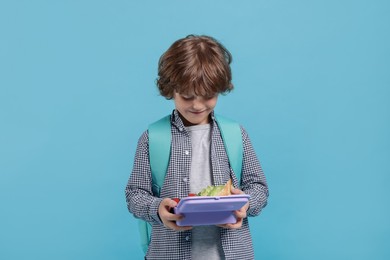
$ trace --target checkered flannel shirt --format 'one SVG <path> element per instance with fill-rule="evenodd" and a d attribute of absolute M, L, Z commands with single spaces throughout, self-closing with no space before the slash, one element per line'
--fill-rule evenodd
<path fill-rule="evenodd" d="M 172 134 L 171 156 L 165 180 L 161 190 L 161 197 L 154 197 L 152 191 L 152 179 L 149 161 L 148 142 L 148 134 L 146 130 L 139 139 L 132 172 L 125 190 L 127 205 L 130 212 L 136 217 L 150 222 L 153 227 L 151 241 L 145 259 L 191 259 L 191 231 L 178 232 L 165 228 L 158 215 L 158 207 L 163 198 L 179 198 L 186 197 L 190 191 L 189 187 L 190 177 L 189 179 L 191 160 L 191 142 L 189 134 L 186 130 L 176 110 L 171 114 Z M 250 195 L 249 208 L 247 212 L 247 216 L 256 216 L 267 203 L 268 189 L 265 177 L 246 131 L 241 127 L 244 154 L 243 159 L 241 190 Z M 234 186 L 238 187 L 238 181 L 230 166 L 221 135 L 212 113 L 211 132 L 211 145 L 210 149 L 212 176 L 214 185 L 223 185 L 232 177 Z M 230 229 L 220 228 L 223 251 L 226 259 L 254 259 L 253 247 L 247 218 L 245 218 L 240 229 Z"/>

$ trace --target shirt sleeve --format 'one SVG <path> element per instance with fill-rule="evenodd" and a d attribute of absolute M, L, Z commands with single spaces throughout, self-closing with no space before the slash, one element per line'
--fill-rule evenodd
<path fill-rule="evenodd" d="M 128 209 L 135 217 L 151 223 L 157 223 L 162 224 L 162 223 L 158 215 L 158 208 L 162 200 L 163 199 L 153 196 L 152 187 L 152 181 L 149 158 L 148 145 L 148 135 L 146 130 L 139 139 L 138 142 L 132 171 L 125 189 L 126 200 Z"/>
<path fill-rule="evenodd" d="M 243 160 L 242 173 L 241 188 L 245 193 L 250 195 L 249 206 L 248 213 L 247 211 L 248 216 L 255 216 L 259 215 L 261 211 L 267 204 L 267 200 L 269 195 L 267 182 L 261 166 L 259 161 L 256 155 L 252 145 L 249 137 L 245 129 L 241 128 L 243 137 Z"/>

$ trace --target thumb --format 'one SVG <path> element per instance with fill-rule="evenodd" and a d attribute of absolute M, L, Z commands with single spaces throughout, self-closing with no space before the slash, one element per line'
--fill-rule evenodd
<path fill-rule="evenodd" d="M 162 202 L 163 206 L 167 208 L 171 208 L 176 206 L 176 202 L 175 201 L 168 198 L 164 199 Z"/>
<path fill-rule="evenodd" d="M 234 194 L 243 194 L 243 193 L 240 189 L 234 188 L 232 185 L 231 193 Z"/>
<path fill-rule="evenodd" d="M 172 200 L 170 200 L 168 206 L 169 204 L 169 207 L 173 208 L 177 206 L 178 203 L 174 200 L 170 199 Z"/>

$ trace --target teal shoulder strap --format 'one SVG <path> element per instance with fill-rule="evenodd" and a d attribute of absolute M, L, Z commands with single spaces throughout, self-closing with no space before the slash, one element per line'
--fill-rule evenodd
<path fill-rule="evenodd" d="M 242 159 L 243 161 L 243 144 L 241 130 L 240 125 L 236 122 L 232 120 L 219 115 L 216 115 L 215 117 L 220 130 L 221 134 L 231 167 L 239 182 L 239 185 L 241 185 Z"/>
<path fill-rule="evenodd" d="M 171 130 L 170 115 L 169 115 L 151 124 L 148 129 L 149 145 L 149 158 L 152 175 L 153 185 L 153 192 L 156 196 L 160 196 L 160 190 L 163 184 L 168 166 L 169 161 L 170 157 L 171 141 Z"/>
<path fill-rule="evenodd" d="M 154 196 L 160 196 L 160 192 L 164 181 L 170 157 L 171 139 L 171 131 L 170 116 L 167 116 L 151 124 L 148 129 L 149 157 L 150 164 L 152 175 L 152 188 Z M 141 246 L 145 254 L 146 254 L 150 241 L 152 228 L 151 224 L 143 220 L 139 220 L 138 225 L 140 236 Z"/>
<path fill-rule="evenodd" d="M 138 222 L 138 226 L 140 237 L 141 247 L 144 253 L 146 254 L 148 247 L 150 243 L 151 233 L 152 228 L 151 224 L 145 221 L 139 219 Z"/>

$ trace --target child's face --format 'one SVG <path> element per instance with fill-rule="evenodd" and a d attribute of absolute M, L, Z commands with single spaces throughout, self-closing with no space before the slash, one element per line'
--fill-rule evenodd
<path fill-rule="evenodd" d="M 182 118 L 184 125 L 188 126 L 193 125 L 207 124 L 209 121 L 209 116 L 212 111 L 216 105 L 218 97 L 217 94 L 211 97 L 204 97 L 193 95 L 181 94 L 174 92 L 174 100 L 175 106 Z"/>

